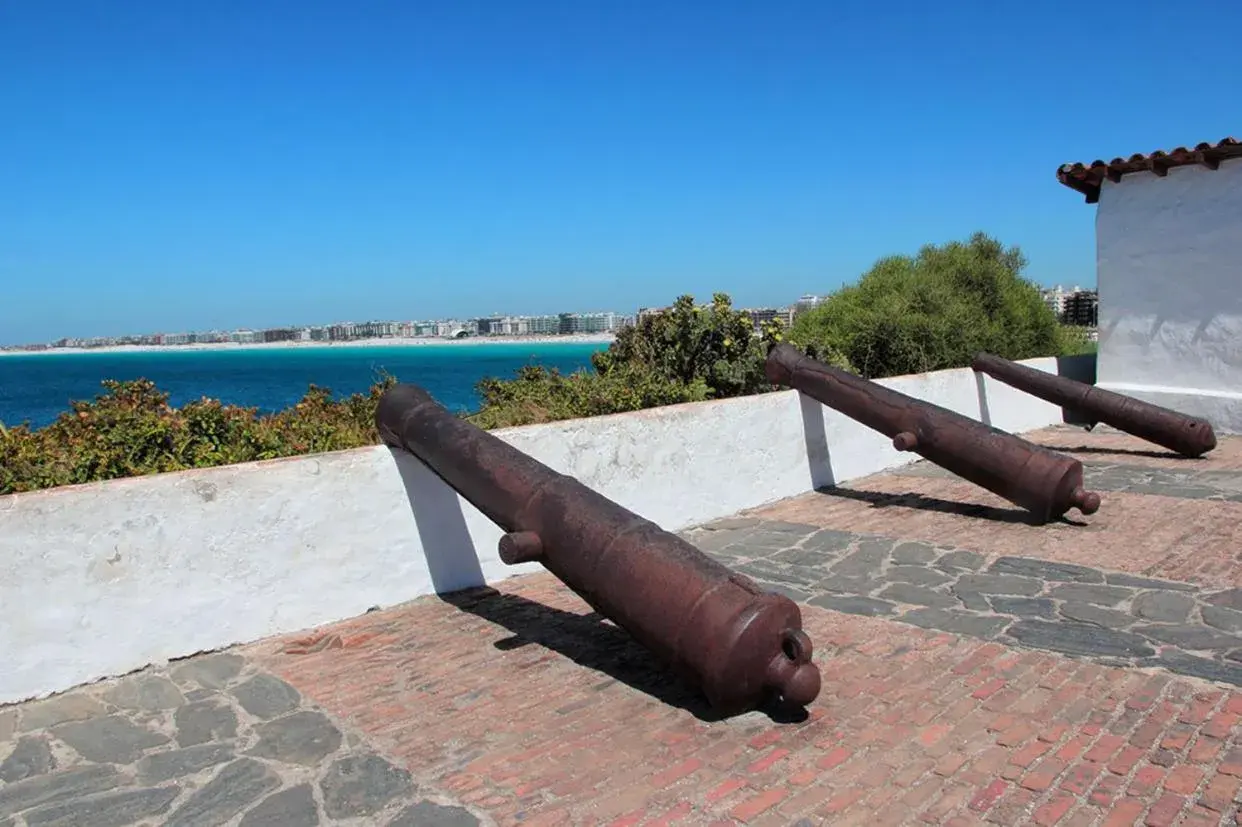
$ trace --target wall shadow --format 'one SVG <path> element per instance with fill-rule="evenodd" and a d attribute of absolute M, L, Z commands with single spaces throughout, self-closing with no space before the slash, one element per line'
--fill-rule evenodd
<path fill-rule="evenodd" d="M 823 405 L 816 400 L 799 392 L 799 398 L 804 435 L 805 446 L 811 480 L 811 489 L 836 485 L 836 478 L 832 465 L 830 449 L 828 443 Z"/>
<path fill-rule="evenodd" d="M 493 645 L 505 652 L 533 643 L 556 652 L 583 667 L 596 671 L 666 704 L 685 710 L 701 721 L 714 722 L 724 719 L 708 703 L 703 695 L 678 678 L 630 635 L 595 612 L 583 615 L 547 606 L 518 595 L 500 592 L 492 587 L 482 587 L 441 595 L 440 599 L 459 609 L 508 630 L 513 636 Z M 777 703 L 768 703 L 757 710 L 778 723 L 801 722 L 809 717 L 805 709 L 793 709 Z M 607 682 L 596 689 L 606 688 Z"/>
<path fill-rule="evenodd" d="M 1057 375 L 1090 385 L 1096 385 L 1098 360 L 1096 354 L 1082 354 L 1071 356 L 1056 356 Z M 1062 423 L 1083 426 L 1091 429 L 1098 423 L 1086 413 L 1074 409 L 1062 407 Z"/>
<path fill-rule="evenodd" d="M 902 507 L 926 511 L 942 512 L 1000 523 L 1043 525 L 1035 516 L 1025 509 L 992 506 L 951 501 L 923 495 L 915 492 L 892 493 L 863 491 L 836 486 L 817 491 L 820 495 L 844 498 L 867 503 L 876 508 Z M 1063 522 L 1075 525 L 1086 525 L 1063 517 L 1052 522 Z"/>
<path fill-rule="evenodd" d="M 988 426 L 992 425 L 986 390 L 986 376 L 982 372 L 974 371 L 974 377 L 976 386 L 979 409 L 979 418 L 981 423 Z"/>
<path fill-rule="evenodd" d="M 1060 356 L 1056 357 L 1058 375 L 1088 384 L 1095 385 L 1097 380 L 1098 360 L 1097 354 L 1089 353 L 1069 356 Z"/>
<path fill-rule="evenodd" d="M 398 469 L 415 522 L 433 585 L 438 594 L 483 585 L 485 580 L 477 550 L 470 535 L 458 495 L 429 468 L 408 452 L 390 447 L 389 451 Z"/>

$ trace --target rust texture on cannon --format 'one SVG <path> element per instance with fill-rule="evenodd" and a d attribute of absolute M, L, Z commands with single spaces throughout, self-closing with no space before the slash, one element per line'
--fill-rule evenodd
<path fill-rule="evenodd" d="M 785 596 L 762 590 L 755 582 L 708 557 L 696 547 L 630 511 L 568 475 L 561 474 L 491 434 L 450 413 L 417 385 L 403 384 L 385 392 L 375 418 L 384 443 L 411 453 L 506 533 L 499 543 L 500 558 L 509 565 L 537 561 L 605 617 L 610 619 L 668 664 L 676 675 L 702 692 L 717 713 L 728 715 L 752 709 L 770 698 L 800 707 L 816 699 L 822 683 L 798 605 Z"/>
<path fill-rule="evenodd" d="M 791 345 L 782 343 L 769 350 L 765 375 L 774 384 L 792 387 L 891 439 L 896 450 L 915 452 L 932 462 L 1024 508 L 1044 522 L 1059 517 L 1073 507 L 1088 515 L 1099 509 L 1100 496 L 1083 488 L 1083 467 L 1079 461 L 944 408 L 907 395 L 809 357 Z"/>
<path fill-rule="evenodd" d="M 1103 423 L 1191 458 L 1196 458 L 1214 449 L 1217 443 L 1213 427 L 1208 421 L 1072 379 L 1038 370 L 988 353 L 979 353 L 972 362 L 972 368 L 1026 393 L 1087 417 L 1092 424 Z"/>

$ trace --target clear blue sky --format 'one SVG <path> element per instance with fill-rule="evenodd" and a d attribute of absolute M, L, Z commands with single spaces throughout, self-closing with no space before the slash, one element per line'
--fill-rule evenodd
<path fill-rule="evenodd" d="M 1227 83 L 1237 72 L 1242 3 L 1194 11 L 1149 2 L 827 2 L 639 0 L 338 0 L 15 0 L 0 4 L 0 342 L 41 341 L 52 337 L 389 318 L 633 308 L 723 289 L 744 305 L 782 303 L 853 280 L 878 257 L 985 231 L 1026 250 L 1037 281 L 1094 283 L 1094 208 L 1054 180 L 1057 164 L 1210 140 L 1242 132 L 1242 98 Z"/>

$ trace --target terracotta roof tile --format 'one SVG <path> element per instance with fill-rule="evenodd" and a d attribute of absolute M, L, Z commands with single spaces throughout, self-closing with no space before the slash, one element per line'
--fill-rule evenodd
<path fill-rule="evenodd" d="M 1180 147 L 1167 152 L 1160 150 L 1147 154 L 1135 154 L 1127 158 L 1118 157 L 1108 162 L 1096 160 L 1089 164 L 1071 163 L 1061 165 L 1057 171 L 1057 178 L 1062 184 L 1084 194 L 1088 203 L 1098 202 L 1100 189 L 1105 178 L 1117 183 L 1124 174 L 1147 171 L 1163 177 L 1171 167 L 1200 164 L 1216 170 L 1222 160 L 1242 157 L 1242 142 L 1229 136 L 1215 143 L 1201 143 L 1192 148 Z"/>

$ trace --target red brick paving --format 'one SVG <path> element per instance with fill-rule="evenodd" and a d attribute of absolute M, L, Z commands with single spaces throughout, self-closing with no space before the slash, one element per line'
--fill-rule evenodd
<path fill-rule="evenodd" d="M 757 712 L 725 722 L 704 722 L 678 704 L 688 699 L 639 648 L 618 632 L 589 619 L 587 606 L 547 574 L 507 580 L 500 593 L 531 601 L 492 621 L 433 597 L 337 625 L 342 647 L 289 656 L 272 641 L 254 647 L 260 661 L 341 719 L 357 727 L 429 784 L 489 813 L 499 823 L 614 824 L 789 824 L 799 818 L 830 824 L 1092 824 L 1107 818 L 1126 823 L 1163 824 L 1231 816 L 1242 775 L 1239 723 L 1242 695 L 1184 678 L 1111 668 L 874 619 L 803 607 L 824 674 L 824 689 L 803 722 L 777 723 Z M 547 642 L 513 646 L 513 631 L 496 619 Z M 672 692 L 669 704 L 653 698 L 650 691 Z M 602 634 L 606 656 L 591 651 Z M 507 605 L 513 597 L 483 600 Z"/>
<path fill-rule="evenodd" d="M 488 814 L 499 824 L 697 825 L 890 824 L 1000 825 L 1234 824 L 1242 783 L 1242 693 L 1159 672 L 1116 668 L 804 605 L 805 623 L 823 672 L 823 690 L 804 721 L 777 722 L 758 712 L 715 723 L 695 716 L 701 707 L 628 637 L 591 616 L 585 604 L 548 574 L 511 579 L 472 608 L 432 597 L 318 630 L 309 640 L 268 641 L 252 646 L 249 654 L 410 768 L 420 782 Z M 1242 505 L 1105 492 L 1103 508 L 1082 527 L 1025 525 L 812 494 L 762 509 L 761 516 L 958 545 L 988 552 L 1048 558 L 1217 585 L 1236 585 Z M 889 493 L 916 490 L 927 497 L 1006 506 L 977 487 L 944 479 L 889 476 L 851 483 L 858 490 Z M 1242 467 L 1242 442 L 1224 441 L 1218 464 Z M 1092 434 L 1092 444 L 1118 449 L 1127 438 Z M 1126 463 L 1164 463 L 1160 458 L 1125 456 Z"/>

